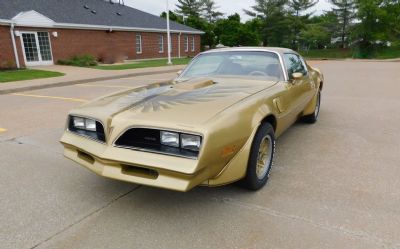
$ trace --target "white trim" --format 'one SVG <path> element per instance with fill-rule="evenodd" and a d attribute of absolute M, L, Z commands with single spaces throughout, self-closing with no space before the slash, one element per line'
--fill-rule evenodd
<path fill-rule="evenodd" d="M 48 33 L 48 37 L 49 41 L 50 51 L 52 59 L 51 61 L 43 61 L 40 49 L 39 41 L 38 36 L 38 32 L 36 31 L 20 31 L 21 34 L 20 39 L 22 49 L 25 63 L 26 66 L 52 65 L 54 64 L 53 59 L 54 61 L 53 57 L 51 44 L 51 40 L 49 32 L 43 31 L 38 31 L 40 32 L 44 32 Z M 26 57 L 25 48 L 23 40 L 23 36 L 24 32 L 26 34 L 34 34 L 35 36 L 35 40 L 37 48 L 38 53 L 38 57 L 39 61 L 29 62 L 27 61 Z"/>
<path fill-rule="evenodd" d="M 111 29 L 115 31 L 134 31 L 132 32 L 139 31 L 153 33 L 153 32 L 162 33 L 167 33 L 166 29 L 145 28 L 135 27 L 112 26 L 98 25 L 83 24 L 67 23 L 55 23 L 50 27 L 54 28 L 67 29 L 71 29 L 94 30 L 109 30 Z M 196 31 L 176 30 L 171 30 L 171 33 L 194 34 L 201 35 L 205 33 L 202 31 Z M 15 25 L 16 27 L 18 26 L 44 28 L 48 28 L 49 26 L 38 25 L 34 25 L 28 24 L 30 25 Z M 13 22 L 10 20 L 4 19 L 0 19 L 0 25 L 9 25 Z"/>
<path fill-rule="evenodd" d="M 12 21 L 11 20 L 1 19 L 0 20 L 0 25 L 3 25 L 7 26 L 12 24 Z"/>
<path fill-rule="evenodd" d="M 23 26 L 30 26 L 34 27 L 38 26 L 45 27 L 53 27 L 55 23 L 53 20 L 34 10 L 31 10 L 27 11 L 21 12 L 15 16 L 11 19 L 16 25 Z"/>
<path fill-rule="evenodd" d="M 150 32 L 167 33 L 166 29 L 147 28 L 133 27 L 113 26 L 95 25 L 81 24 L 63 23 L 55 23 L 53 28 L 59 28 L 76 29 L 80 29 L 101 30 L 107 30 L 112 29 L 116 31 L 137 31 Z M 181 32 L 187 34 L 198 34 L 200 35 L 205 33 L 201 31 L 195 31 L 175 30 L 171 30 L 171 33 L 179 33 Z"/>
<path fill-rule="evenodd" d="M 10 34 L 12 41 L 13 49 L 16 65 L 19 70 L 20 67 L 20 63 L 19 59 L 18 52 L 15 39 L 14 30 L 14 24 L 11 24 L 10 27 Z"/>

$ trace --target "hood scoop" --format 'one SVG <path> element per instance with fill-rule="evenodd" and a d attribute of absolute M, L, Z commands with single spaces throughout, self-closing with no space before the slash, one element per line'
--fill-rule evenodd
<path fill-rule="evenodd" d="M 216 83 L 212 80 L 208 79 L 194 79 L 196 80 L 192 80 L 181 83 L 179 83 L 173 86 L 174 89 L 181 90 L 188 90 L 186 91 L 194 90 L 207 87 L 215 84 Z"/>

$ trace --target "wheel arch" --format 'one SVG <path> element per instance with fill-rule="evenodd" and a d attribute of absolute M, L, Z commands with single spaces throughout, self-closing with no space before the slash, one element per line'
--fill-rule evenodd
<path fill-rule="evenodd" d="M 261 123 L 263 123 L 267 122 L 271 124 L 275 132 L 277 128 L 277 121 L 276 117 L 272 114 L 270 114 L 265 117 L 264 118 Z"/>

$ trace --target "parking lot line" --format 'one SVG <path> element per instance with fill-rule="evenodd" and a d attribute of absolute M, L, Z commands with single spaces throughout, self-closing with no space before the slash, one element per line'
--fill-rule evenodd
<path fill-rule="evenodd" d="M 87 87 L 98 87 L 113 88 L 133 88 L 132 86 L 128 86 L 116 85 L 99 85 L 85 84 L 81 84 L 83 85 L 78 85 L 76 86 Z"/>
<path fill-rule="evenodd" d="M 14 93 L 10 95 L 19 96 L 29 97 L 42 98 L 54 99 L 70 101 L 75 102 L 87 102 L 88 100 L 81 99 L 75 98 L 60 97 L 56 96 L 37 95 L 32 94 L 30 94 Z"/>
<path fill-rule="evenodd" d="M 0 128 L 0 133 L 6 132 L 7 130 L 8 129 Z"/>

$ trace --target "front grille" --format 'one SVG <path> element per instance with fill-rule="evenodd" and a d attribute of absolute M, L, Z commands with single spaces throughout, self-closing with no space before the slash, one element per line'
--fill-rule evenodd
<path fill-rule="evenodd" d="M 76 134 L 105 143 L 106 142 L 105 138 L 105 134 L 103 125 L 100 122 L 96 121 L 96 131 L 91 131 L 80 129 L 75 128 L 73 124 L 73 120 L 71 116 L 69 119 L 68 130 Z"/>
<path fill-rule="evenodd" d="M 190 158 L 197 158 L 199 154 L 199 151 L 194 151 L 168 146 L 161 144 L 160 137 L 161 130 L 156 129 L 142 128 L 132 128 L 127 131 L 121 136 L 119 137 L 115 143 L 115 146 L 120 147 L 151 152 L 169 155 L 185 157 Z"/>

